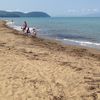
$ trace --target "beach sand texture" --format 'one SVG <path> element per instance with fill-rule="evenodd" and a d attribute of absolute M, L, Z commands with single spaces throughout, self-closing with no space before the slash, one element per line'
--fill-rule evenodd
<path fill-rule="evenodd" d="M 66 46 L 62 45 L 59 43 L 55 42 L 51 42 L 51 41 L 38 38 L 28 37 L 24 35 L 20 35 L 20 34 L 21 33 L 11 29 L 6 26 L 4 21 L 0 21 L 0 100 L 100 100 L 100 51 L 80 47 L 70 46 Z"/>

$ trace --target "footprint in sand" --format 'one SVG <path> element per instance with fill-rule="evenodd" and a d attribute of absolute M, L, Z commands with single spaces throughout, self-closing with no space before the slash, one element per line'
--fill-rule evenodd
<path fill-rule="evenodd" d="M 90 95 L 84 96 L 84 98 L 91 98 L 90 97 L 94 100 L 100 100 L 100 73 L 93 73 L 93 76 L 88 77 L 90 76 L 88 76 L 84 77 L 85 81 L 86 85 L 87 83 L 86 90 L 88 91 Z M 85 99 L 87 100 L 89 99 Z"/>

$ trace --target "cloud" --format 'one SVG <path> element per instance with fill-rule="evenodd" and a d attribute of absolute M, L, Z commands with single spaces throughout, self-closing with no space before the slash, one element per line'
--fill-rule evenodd
<path fill-rule="evenodd" d="M 79 11 L 75 9 L 74 9 L 68 9 L 67 12 L 70 13 L 75 13 Z"/>
<path fill-rule="evenodd" d="M 99 12 L 99 9 L 95 8 L 93 9 L 87 8 L 89 9 L 82 8 L 84 9 L 68 9 L 66 13 L 68 14 L 66 15 L 85 15 L 94 13 Z"/>
<path fill-rule="evenodd" d="M 93 9 L 81 9 L 82 12 L 92 13 L 97 12 L 99 12 L 99 9 L 95 8 Z"/>
<path fill-rule="evenodd" d="M 99 12 L 99 9 L 93 9 L 94 12 Z"/>
<path fill-rule="evenodd" d="M 87 9 L 87 12 L 98 12 L 100 10 L 96 9 Z"/>

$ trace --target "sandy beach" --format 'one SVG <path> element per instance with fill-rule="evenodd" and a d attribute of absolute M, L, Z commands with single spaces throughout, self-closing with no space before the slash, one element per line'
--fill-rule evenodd
<path fill-rule="evenodd" d="M 17 31 L 9 28 L 6 26 L 6 22 L 2 21 L 0 21 L 0 100 L 100 100 L 100 50 L 98 50 L 86 48 L 74 46 L 66 46 L 59 43 L 44 39 L 29 37 L 21 34 Z"/>

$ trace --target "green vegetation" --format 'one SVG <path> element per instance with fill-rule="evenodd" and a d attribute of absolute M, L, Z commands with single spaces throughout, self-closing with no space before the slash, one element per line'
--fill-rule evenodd
<path fill-rule="evenodd" d="M 42 12 L 31 12 L 27 13 L 19 12 L 10 12 L 4 11 L 0 11 L 0 17 L 49 17 L 51 16 L 46 13 Z"/>

